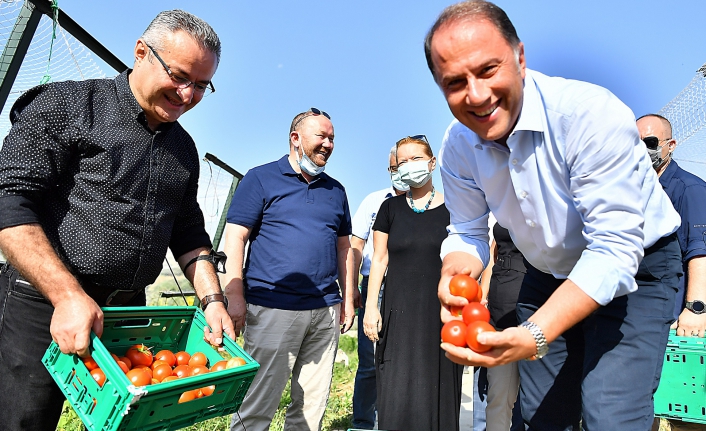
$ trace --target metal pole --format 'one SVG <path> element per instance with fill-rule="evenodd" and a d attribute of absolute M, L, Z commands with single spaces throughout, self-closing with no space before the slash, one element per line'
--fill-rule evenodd
<path fill-rule="evenodd" d="M 222 211 L 216 231 L 214 234 L 213 243 L 213 249 L 217 251 L 221 241 L 226 222 L 226 216 L 232 200 L 233 195 L 240 181 L 243 177 L 243 175 L 212 154 L 206 152 L 204 159 L 209 161 L 231 174 L 233 178 L 227 198 Z"/>
<path fill-rule="evenodd" d="M 38 25 L 43 14 L 27 1 L 25 1 L 13 28 L 4 50 L 0 58 L 0 112 L 1 114 L 6 102 Z"/>

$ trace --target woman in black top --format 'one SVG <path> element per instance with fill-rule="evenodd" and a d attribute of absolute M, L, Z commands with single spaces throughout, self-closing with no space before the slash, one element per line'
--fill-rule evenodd
<path fill-rule="evenodd" d="M 446 228 L 450 221 L 450 215 L 443 202 L 442 194 L 435 191 L 430 177 L 436 162 L 426 138 L 413 137 L 403 139 L 397 143 L 397 159 L 401 178 L 411 186 L 408 194 L 387 199 L 381 206 L 373 226 L 374 253 L 370 273 L 364 327 L 366 335 L 373 341 L 377 341 L 375 356 L 376 364 L 378 425 L 380 429 L 414 431 L 453 431 L 459 429 L 462 367 L 446 358 L 440 346 L 441 319 L 437 290 L 442 262 L 439 256 L 441 244 L 447 235 Z M 387 271 L 380 313 L 377 306 L 377 299 L 383 277 Z"/>

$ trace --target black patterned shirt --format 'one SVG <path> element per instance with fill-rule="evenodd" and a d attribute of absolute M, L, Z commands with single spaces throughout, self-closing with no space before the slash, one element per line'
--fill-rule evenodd
<path fill-rule="evenodd" d="M 30 223 L 40 223 L 51 244 L 82 285 L 115 289 L 139 289 L 153 282 L 160 272 L 168 246 L 177 257 L 196 248 L 211 245 L 196 198 L 199 170 L 198 154 L 193 140 L 178 122 L 162 124 L 155 133 L 148 128 L 144 112 L 128 86 L 128 70 L 114 79 L 58 82 L 35 87 L 20 97 L 9 114 L 13 125 L 0 151 L 0 229 Z"/>

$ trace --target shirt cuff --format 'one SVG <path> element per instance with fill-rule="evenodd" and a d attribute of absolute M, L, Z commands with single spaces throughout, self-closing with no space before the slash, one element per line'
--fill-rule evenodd
<path fill-rule="evenodd" d="M 488 266 L 489 258 L 489 243 L 481 240 L 457 234 L 450 234 L 442 243 L 440 255 L 442 261 L 447 254 L 454 252 L 465 252 L 475 257 L 481 261 L 484 267 Z"/>
<path fill-rule="evenodd" d="M 40 223 L 39 217 L 37 211 L 37 205 L 31 200 L 23 196 L 17 195 L 6 195 L 0 197 L 0 229 L 20 225 L 36 223 Z"/>
<path fill-rule="evenodd" d="M 634 276 L 625 271 L 625 268 L 620 268 L 616 263 L 616 257 L 604 255 L 589 251 L 584 251 L 579 260 L 574 267 L 568 277 L 573 282 L 585 293 L 600 305 L 605 306 L 616 297 L 626 295 L 637 290 L 637 286 Z"/>
<path fill-rule="evenodd" d="M 213 247 L 209 236 L 202 226 L 196 225 L 192 227 L 173 234 L 170 246 L 173 255 L 177 258 L 188 252 L 203 247 L 210 249 Z"/>

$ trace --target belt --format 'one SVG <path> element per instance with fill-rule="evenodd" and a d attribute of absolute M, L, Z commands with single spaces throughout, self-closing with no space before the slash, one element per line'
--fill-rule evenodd
<path fill-rule="evenodd" d="M 119 306 L 127 304 L 138 298 L 140 294 L 144 294 L 144 289 L 135 290 L 125 289 L 111 289 L 81 284 L 84 291 L 100 306 Z M 24 278 L 18 270 L 7 261 L 0 268 L 1 272 L 10 274 L 14 271 L 16 275 L 16 280 L 20 281 L 36 290 L 38 290 L 25 278 Z"/>
<path fill-rule="evenodd" d="M 498 255 L 496 261 L 494 265 L 500 268 L 504 269 L 508 269 L 523 273 L 526 273 L 526 268 L 523 261 L 522 257 L 507 255 Z"/>

